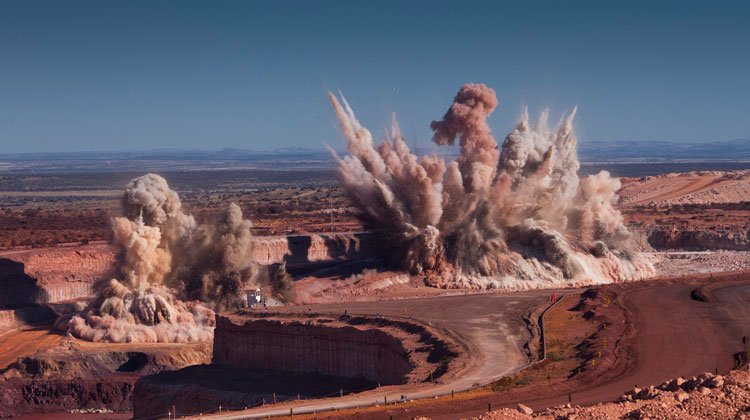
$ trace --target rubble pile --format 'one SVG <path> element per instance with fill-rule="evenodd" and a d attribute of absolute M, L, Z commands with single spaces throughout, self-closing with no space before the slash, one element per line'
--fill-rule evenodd
<path fill-rule="evenodd" d="M 660 385 L 641 388 L 636 387 L 626 392 L 617 402 L 600 404 L 588 407 L 572 406 L 568 404 L 534 412 L 527 406 L 520 404 L 516 407 L 493 411 L 473 419 L 476 420 L 521 419 L 567 419 L 588 420 L 608 418 L 608 419 L 750 419 L 750 371 L 733 371 L 726 375 L 715 375 L 709 372 L 690 378 L 676 378 Z"/>

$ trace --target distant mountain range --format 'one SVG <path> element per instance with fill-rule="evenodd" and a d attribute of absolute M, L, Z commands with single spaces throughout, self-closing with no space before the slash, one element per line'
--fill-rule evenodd
<path fill-rule="evenodd" d="M 241 149 L 195 150 L 161 149 L 141 151 L 106 152 L 46 152 L 15 154 L 0 154 L 0 173 L 27 172 L 76 172 L 174 170 L 198 170 L 289 169 L 331 168 L 335 165 L 329 150 L 299 148 L 282 148 L 266 151 Z M 661 141 L 623 141 L 613 142 L 591 141 L 580 143 L 578 147 L 580 160 L 585 164 L 605 163 L 609 164 L 675 162 L 750 162 L 750 139 L 700 143 L 680 143 Z M 449 159 L 457 154 L 457 147 L 447 148 L 425 148 L 428 153 L 435 151 Z"/>

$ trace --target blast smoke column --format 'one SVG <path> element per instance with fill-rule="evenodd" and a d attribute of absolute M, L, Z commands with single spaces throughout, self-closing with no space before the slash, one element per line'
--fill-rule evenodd
<path fill-rule="evenodd" d="M 95 285 L 96 297 L 85 311 L 70 318 L 61 319 L 57 324 L 77 337 L 93 341 L 126 342 L 190 342 L 211 340 L 213 336 L 214 310 L 238 307 L 244 304 L 244 289 L 254 283 L 255 267 L 250 262 L 252 241 L 250 220 L 243 220 L 241 209 L 232 202 L 216 222 L 203 225 L 197 224 L 193 217 L 184 213 L 177 193 L 170 189 L 165 179 L 156 174 L 148 174 L 130 181 L 122 200 L 123 217 L 113 218 L 113 244 L 119 254 L 118 277 Z"/>
<path fill-rule="evenodd" d="M 378 236 L 387 257 L 411 273 L 423 275 L 434 286 L 521 289 L 602 283 L 640 279 L 654 275 L 653 266 L 646 258 L 627 249 L 630 235 L 616 206 L 620 183 L 605 171 L 580 180 L 573 124 L 575 109 L 554 126 L 549 125 L 546 110 L 535 123 L 530 122 L 527 111 L 499 149 L 486 120 L 499 104 L 495 92 L 484 84 L 466 84 L 458 92 L 452 104 L 441 120 L 432 122 L 433 140 L 437 145 L 453 145 L 458 140 L 461 152 L 457 159 L 448 163 L 436 156 L 417 156 L 409 150 L 394 120 L 393 128 L 379 146 L 374 145 L 371 133 L 359 123 L 346 99 L 328 95 L 347 142 L 348 155 L 336 157 L 343 186 L 358 209 L 360 220 Z"/>

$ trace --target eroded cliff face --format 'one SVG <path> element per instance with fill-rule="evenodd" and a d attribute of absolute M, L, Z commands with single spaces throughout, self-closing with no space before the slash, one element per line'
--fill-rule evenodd
<path fill-rule="evenodd" d="M 21 357 L 0 375 L 0 417 L 11 417 L 23 414 L 58 412 L 76 409 L 90 409 L 120 411 L 132 410 L 132 394 L 135 383 L 139 376 L 210 363 L 212 347 L 209 343 L 197 343 L 161 346 L 97 346 L 72 340 L 59 346 L 37 352 L 32 355 Z"/>
<path fill-rule="evenodd" d="M 0 307 L 29 305 L 39 303 L 57 302 L 91 296 L 92 286 L 95 281 L 112 275 L 115 264 L 115 255 L 109 246 L 101 244 L 69 248 L 65 247 L 40 249 L 14 253 L 0 258 Z"/>
<path fill-rule="evenodd" d="M 35 279 L 27 275 L 24 270 L 24 264 L 19 262 L 8 259 L 0 258 L 0 308 L 10 308 L 32 304 L 38 301 L 46 298 L 43 290 Z"/>
<path fill-rule="evenodd" d="M 109 377 L 105 382 L 100 379 L 72 381 L 44 380 L 26 380 L 18 378 L 9 379 L 0 383 L 0 417 L 13 417 L 24 414 L 60 412 L 75 409 L 97 409 L 106 408 L 113 411 L 125 411 L 130 409 L 134 384 L 136 378 L 132 376 Z"/>
<path fill-rule="evenodd" d="M 218 316 L 214 342 L 213 364 L 249 369 L 266 369 L 297 373 L 312 373 L 351 378 L 361 378 L 384 385 L 402 384 L 409 380 L 409 374 L 415 366 L 403 344 L 397 337 L 379 329 L 334 322 L 327 323 L 311 322 L 306 323 L 296 320 L 246 318 L 233 316 Z"/>
<path fill-rule="evenodd" d="M 745 251 L 750 250 L 750 232 L 741 228 L 731 229 L 701 230 L 683 229 L 675 227 L 659 227 L 651 230 L 648 235 L 649 244 L 656 249 L 680 249 L 703 250 L 722 250 Z"/>
<path fill-rule="evenodd" d="M 274 237 L 255 237 L 253 245 L 253 261 L 263 265 L 279 263 L 286 261 L 288 265 L 301 265 L 306 263 L 323 261 L 344 258 L 359 258 L 373 255 L 373 245 L 370 233 L 336 233 L 330 234 L 294 235 Z"/>
<path fill-rule="evenodd" d="M 134 416 L 138 418 L 164 414 L 174 406 L 179 414 L 193 414 L 217 409 L 220 405 L 226 409 L 239 409 L 300 398 L 316 398 L 365 391 L 379 386 L 439 380 L 444 375 L 452 375 L 465 366 L 463 347 L 446 333 L 415 322 L 381 317 L 305 313 L 301 314 L 247 310 L 229 315 L 217 315 L 212 365 L 193 366 L 173 372 L 164 372 L 144 377 L 137 382 L 133 395 Z"/>
<path fill-rule="evenodd" d="M 35 305 L 33 306 L 28 306 L 15 309 L 4 309 L 0 310 L 0 333 L 9 329 L 16 328 L 20 326 L 42 322 L 46 321 L 49 322 L 53 321 L 58 315 L 49 307 L 40 305 Z"/>
<path fill-rule="evenodd" d="M 216 411 L 220 405 L 223 410 L 240 410 L 245 408 L 300 399 L 320 398 L 340 395 L 342 391 L 346 394 L 371 389 L 378 385 L 361 379 L 353 379 L 311 374 L 281 374 L 273 371 L 252 369 L 226 368 L 215 365 L 190 366 L 179 371 L 165 372 L 141 378 L 136 384 L 133 394 L 133 417 L 137 419 L 164 416 L 171 410 L 176 410 L 178 417 Z"/>
<path fill-rule="evenodd" d="M 0 308 L 16 307 L 41 303 L 57 302 L 88 297 L 93 295 L 92 286 L 97 280 L 111 278 L 114 274 L 116 259 L 115 251 L 107 244 L 94 244 L 76 247 L 60 247 L 28 250 L 0 255 Z M 255 263 L 262 265 L 276 264 L 284 262 L 291 266 L 304 266 L 308 264 L 334 260 L 363 258 L 373 254 L 370 238 L 368 233 L 338 233 L 328 235 L 324 234 L 296 235 L 285 237 L 254 237 L 252 258 Z"/>

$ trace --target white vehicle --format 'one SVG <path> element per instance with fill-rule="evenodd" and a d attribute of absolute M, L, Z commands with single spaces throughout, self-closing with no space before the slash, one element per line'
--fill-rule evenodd
<path fill-rule="evenodd" d="M 250 308 L 254 307 L 261 304 L 262 300 L 262 295 L 261 290 L 259 287 L 255 289 L 248 289 L 247 294 L 247 303 Z"/>

